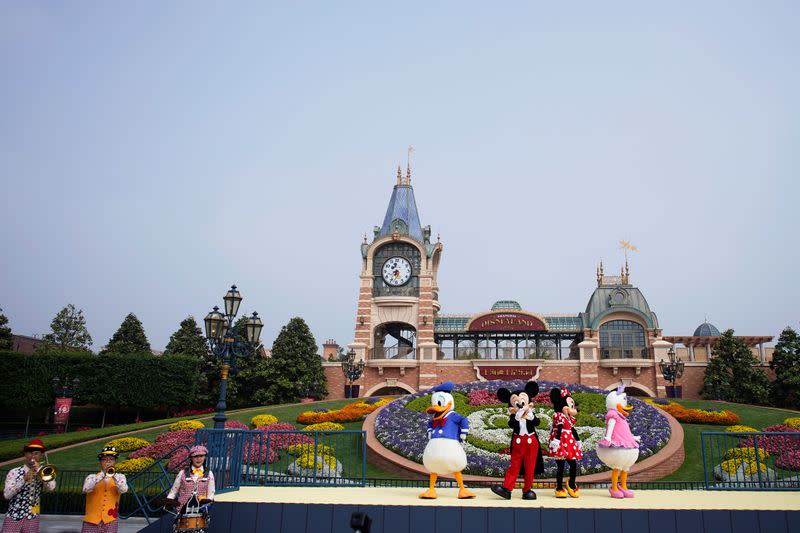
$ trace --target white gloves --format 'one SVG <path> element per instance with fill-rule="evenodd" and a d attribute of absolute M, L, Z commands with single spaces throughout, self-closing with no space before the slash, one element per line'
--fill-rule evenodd
<path fill-rule="evenodd" d="M 555 453 L 560 447 L 560 440 L 552 440 L 549 447 L 551 452 Z"/>

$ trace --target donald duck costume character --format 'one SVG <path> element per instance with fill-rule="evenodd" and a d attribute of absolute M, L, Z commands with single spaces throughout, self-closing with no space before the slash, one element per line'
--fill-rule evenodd
<path fill-rule="evenodd" d="M 606 433 L 603 439 L 599 441 L 596 450 L 599 459 L 612 469 L 612 479 L 610 489 L 610 493 L 613 498 L 633 498 L 635 493 L 627 488 L 627 480 L 628 472 L 638 459 L 641 437 L 632 435 L 627 419 L 629 413 L 633 408 L 628 406 L 627 397 L 623 385 L 608 394 L 606 400 L 607 413 L 605 418 L 606 422 Z"/>
<path fill-rule="evenodd" d="M 469 422 L 466 418 L 453 411 L 454 401 L 451 392 L 454 386 L 452 382 L 444 382 L 432 388 L 431 406 L 426 409 L 426 413 L 435 415 L 428 423 L 427 435 L 429 440 L 423 452 L 423 464 L 430 473 L 430 480 L 429 489 L 418 496 L 424 499 L 436 499 L 435 484 L 439 475 L 453 475 L 459 486 L 458 499 L 474 498 L 475 494 L 468 490 L 464 485 L 463 478 L 461 472 L 467 465 L 467 458 L 461 442 L 466 440 L 469 429 Z"/>

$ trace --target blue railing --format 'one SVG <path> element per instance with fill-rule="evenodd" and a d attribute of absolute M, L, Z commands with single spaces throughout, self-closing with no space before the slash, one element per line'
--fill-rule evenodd
<path fill-rule="evenodd" d="M 705 488 L 723 490 L 800 490 L 800 432 L 701 432 L 701 443 Z"/>
<path fill-rule="evenodd" d="M 167 468 L 173 456 L 180 451 L 184 451 L 188 458 L 189 448 L 185 445 L 180 445 L 161 457 L 152 465 L 145 470 L 129 477 L 129 491 L 136 503 L 136 507 L 119 515 L 124 519 L 139 513 L 149 522 L 151 517 L 163 514 L 166 497 L 173 484 L 176 475 Z M 182 468 L 188 464 L 188 459 L 181 463 Z"/>
<path fill-rule="evenodd" d="M 242 486 L 285 485 L 305 486 L 312 485 L 339 486 L 364 486 L 366 481 L 366 432 L 357 430 L 331 431 L 314 431 L 284 430 L 272 431 L 199 429 L 196 434 L 196 443 L 205 445 L 209 449 L 208 466 L 214 473 L 218 492 L 235 490 Z"/>

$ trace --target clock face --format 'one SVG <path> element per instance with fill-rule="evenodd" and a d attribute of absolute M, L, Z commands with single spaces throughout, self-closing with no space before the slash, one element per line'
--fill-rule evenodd
<path fill-rule="evenodd" d="M 405 284 L 411 278 L 412 270 L 410 263 L 405 258 L 399 257 L 392 257 L 385 262 L 382 269 L 382 276 L 385 282 L 391 286 L 400 286 Z"/>

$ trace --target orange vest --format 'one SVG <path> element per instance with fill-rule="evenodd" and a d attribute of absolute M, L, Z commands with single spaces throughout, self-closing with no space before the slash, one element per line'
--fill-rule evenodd
<path fill-rule="evenodd" d="M 108 481 L 102 480 L 98 482 L 93 491 L 87 494 L 85 515 L 83 521 L 93 524 L 108 523 L 118 519 L 118 505 L 120 497 L 115 481 L 112 476 Z"/>

